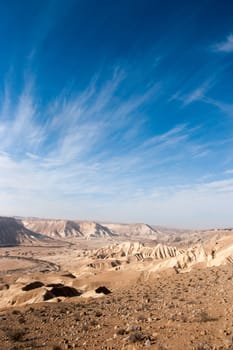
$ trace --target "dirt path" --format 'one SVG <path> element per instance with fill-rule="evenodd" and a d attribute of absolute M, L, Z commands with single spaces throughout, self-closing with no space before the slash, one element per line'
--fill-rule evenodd
<path fill-rule="evenodd" d="M 42 260 L 29 257 L 9 256 L 0 256 L 0 276 L 3 276 L 7 274 L 22 273 L 44 272 L 59 271 L 61 267 L 57 264 L 53 263 L 49 261 Z M 9 265 L 11 265 L 11 262 L 14 261 L 19 263 L 19 267 L 11 269 L 12 268 L 1 270 L 1 260 L 4 260 L 4 265 L 6 265 L 6 260 L 9 260 Z M 29 266 L 23 267 L 20 267 L 20 262 L 29 263 Z M 23 265 L 25 266 L 25 264 L 21 264 L 21 266 Z"/>

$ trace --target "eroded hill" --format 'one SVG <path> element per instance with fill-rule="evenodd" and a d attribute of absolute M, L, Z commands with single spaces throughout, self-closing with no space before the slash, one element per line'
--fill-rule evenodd
<path fill-rule="evenodd" d="M 35 232 L 54 238 L 59 238 L 63 239 L 70 238 L 89 238 L 112 237 L 116 235 L 108 228 L 95 222 L 87 221 L 58 220 L 40 219 L 23 219 L 22 222 L 25 227 Z"/>
<path fill-rule="evenodd" d="M 3 246 L 17 246 L 21 244 L 27 245 L 27 244 L 31 245 L 36 244 L 47 244 L 51 243 L 51 239 L 40 234 L 32 231 L 24 226 L 21 221 L 17 220 L 13 218 L 5 217 L 0 217 L 0 245 Z"/>
<path fill-rule="evenodd" d="M 65 303 L 45 303 L 36 304 L 25 307 L 18 307 L 0 311 L 0 337 L 1 347 L 6 350 L 15 349 L 35 349 L 60 350 L 71 349 L 90 350 L 94 349 L 101 350 L 135 350 L 148 348 L 156 350 L 231 350 L 233 329 L 232 323 L 233 301 L 232 281 L 233 277 L 231 265 L 207 269 L 196 269 L 187 274 L 170 275 L 165 273 L 159 276 L 154 276 L 149 279 L 141 278 L 129 282 L 127 286 L 120 284 L 109 295 L 103 295 L 99 298 L 83 299 L 81 295 L 73 298 L 67 298 Z"/>
<path fill-rule="evenodd" d="M 0 341 L 3 349 L 57 349 L 96 349 L 111 350 L 126 349 L 133 350 L 148 347 L 157 350 L 232 350 L 232 322 L 231 318 L 233 298 L 232 289 L 233 237 L 231 229 L 189 232 L 177 231 L 162 232 L 151 229 L 148 225 L 99 224 L 95 222 L 59 220 L 23 219 L 0 218 L 0 241 L 2 245 L 0 249 L 0 320 Z"/>
<path fill-rule="evenodd" d="M 159 231 L 146 224 L 141 223 L 133 224 L 125 224 L 107 223 L 102 224 L 113 232 L 118 235 L 125 238 L 134 238 L 138 239 L 143 238 L 148 238 L 155 239 L 159 237 Z"/>

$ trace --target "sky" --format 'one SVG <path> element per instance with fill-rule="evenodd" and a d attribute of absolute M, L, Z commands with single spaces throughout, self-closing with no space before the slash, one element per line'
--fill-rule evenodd
<path fill-rule="evenodd" d="M 233 227 L 233 2 L 226 0 L 133 0 L 115 1 L 97 0 L 43 0 L 39 1 L 21 0 L 0 1 L 0 215 L 13 216 L 28 216 L 122 222 L 141 222 L 176 227 L 199 228 Z"/>

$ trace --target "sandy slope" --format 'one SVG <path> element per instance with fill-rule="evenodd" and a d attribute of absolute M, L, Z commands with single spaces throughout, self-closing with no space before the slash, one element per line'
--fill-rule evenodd
<path fill-rule="evenodd" d="M 233 344 L 232 308 L 233 302 L 232 282 L 233 244 L 233 235 L 231 230 L 196 232 L 183 233 L 179 240 L 169 239 L 158 241 L 159 236 L 148 241 L 149 228 L 142 226 L 142 230 L 137 237 L 126 241 L 123 233 L 116 236 L 101 232 L 103 226 L 89 222 L 78 222 L 76 229 L 83 234 L 79 239 L 73 225 L 68 222 L 42 222 L 30 229 L 44 230 L 43 236 L 30 237 L 32 231 L 16 220 L 2 220 L 0 237 L 16 237 L 25 237 L 23 241 L 17 240 L 15 247 L 0 247 L 0 335 L 1 349 L 52 349 L 57 344 L 62 349 L 76 348 L 81 349 L 139 349 L 147 347 L 159 350 L 232 350 Z M 55 230 L 59 230 L 59 243 L 44 236 Z M 107 295 L 95 291 L 103 286 L 113 293 Z M 98 233 L 94 240 L 87 240 L 92 234 L 95 229 Z M 111 226 L 106 232 L 115 232 Z M 65 244 L 65 238 L 74 243 Z M 37 243 L 25 246 L 31 240 Z"/>
<path fill-rule="evenodd" d="M 42 235 L 38 233 L 36 233 L 25 227 L 20 220 L 17 220 L 13 218 L 4 217 L 0 217 L 0 246 L 14 246 L 24 244 L 28 245 L 45 244 L 51 243 L 51 239 Z"/>
<path fill-rule="evenodd" d="M 127 284 L 118 284 L 118 288 L 112 288 L 112 294 L 95 299 L 78 297 L 69 299 L 69 303 L 47 303 L 35 304 L 28 307 L 18 307 L 0 312 L 0 341 L 3 349 L 35 349 L 55 349 L 55 345 L 62 349 L 143 349 L 148 347 L 157 350 L 199 350 L 203 349 L 228 350 L 232 349 L 232 340 L 233 328 L 232 324 L 233 300 L 232 280 L 233 276 L 231 266 L 215 267 L 207 269 L 195 269 L 186 274 L 176 274 L 164 273 L 160 276 L 154 275 L 149 278 L 142 273 L 138 278 L 129 280 Z M 31 294 L 31 300 L 39 301 L 33 296 L 33 292 L 26 292 Z"/>
<path fill-rule="evenodd" d="M 33 231 L 54 238 L 75 238 L 84 237 L 88 238 L 93 237 L 110 237 L 114 236 L 114 233 L 106 227 L 99 224 L 95 222 L 89 221 L 81 221 L 59 220 L 35 219 L 23 219 L 22 222 L 24 226 Z"/>

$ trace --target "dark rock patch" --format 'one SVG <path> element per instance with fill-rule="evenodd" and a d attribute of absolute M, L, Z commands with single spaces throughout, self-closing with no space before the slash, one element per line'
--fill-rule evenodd
<path fill-rule="evenodd" d="M 121 263 L 119 260 L 113 260 L 115 261 L 111 261 L 111 265 L 112 267 L 116 267 L 122 264 Z"/>
<path fill-rule="evenodd" d="M 80 296 L 82 293 L 74 288 L 72 287 L 62 285 L 60 286 L 54 286 L 50 291 L 46 291 L 46 292 L 43 297 L 45 301 L 56 297 L 71 297 Z"/>
<path fill-rule="evenodd" d="M 102 293 L 106 295 L 111 293 L 111 291 L 107 288 L 105 286 L 101 286 L 96 289 L 95 290 L 96 293 Z"/>
<path fill-rule="evenodd" d="M 41 282 L 39 281 L 35 281 L 33 282 L 32 282 L 23 287 L 22 288 L 23 291 L 29 291 L 34 289 L 39 288 L 45 285 Z"/>
<path fill-rule="evenodd" d="M 130 335 L 128 339 L 129 342 L 131 343 L 142 342 L 146 337 L 145 335 L 139 332 L 134 333 L 130 334 Z"/>
<path fill-rule="evenodd" d="M 55 296 L 52 292 L 48 291 L 46 291 L 46 292 L 43 296 L 44 301 L 46 301 L 54 298 Z"/>
<path fill-rule="evenodd" d="M 67 273 L 67 274 L 62 275 L 65 277 L 67 277 L 73 279 L 74 279 L 77 277 L 71 273 Z"/>
<path fill-rule="evenodd" d="M 59 288 L 64 286 L 64 284 L 58 283 L 52 283 L 48 284 L 45 286 L 50 287 L 57 288 L 55 287 Z"/>
<path fill-rule="evenodd" d="M 10 288 L 9 284 L 3 284 L 5 283 L 1 284 L 0 285 L 0 290 L 8 290 Z"/>

